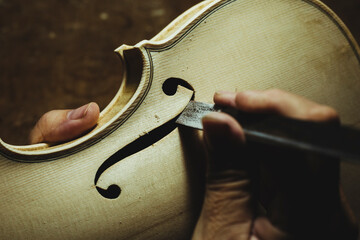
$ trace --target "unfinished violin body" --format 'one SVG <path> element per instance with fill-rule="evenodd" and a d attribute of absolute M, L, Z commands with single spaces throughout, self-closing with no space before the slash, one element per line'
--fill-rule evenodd
<path fill-rule="evenodd" d="M 203 153 L 200 133 L 194 130 L 176 128 L 174 121 L 191 99 L 204 102 L 212 102 L 213 93 L 220 90 L 237 91 L 252 89 L 280 88 L 336 108 L 345 124 L 355 124 L 360 122 L 360 62 L 359 47 L 340 19 L 321 2 L 314 0 L 208 0 L 198 4 L 179 17 L 150 41 L 143 41 L 135 46 L 122 46 L 117 50 L 123 65 L 122 84 L 118 93 L 110 104 L 101 114 L 97 127 L 85 136 L 70 142 L 55 146 L 40 144 L 28 146 L 15 146 L 0 142 L 0 239 L 189 239 L 193 229 L 202 200 Z"/>

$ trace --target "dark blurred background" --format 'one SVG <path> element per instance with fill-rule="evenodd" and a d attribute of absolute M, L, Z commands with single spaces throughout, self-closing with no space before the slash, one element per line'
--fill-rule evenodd
<path fill-rule="evenodd" d="M 0 0 L 0 136 L 5 142 L 13 144 L 26 144 L 29 131 L 42 114 L 52 109 L 74 108 L 90 101 L 96 101 L 102 109 L 111 101 L 120 85 L 120 62 L 112 51 L 123 43 L 133 45 L 144 39 L 150 39 L 182 12 L 200 1 L 196 0 L 91 0 Z M 360 41 L 360 0 L 324 0 L 342 19 L 350 29 L 359 43 Z M 360 170 L 358 166 L 344 165 L 342 176 L 346 192 L 358 216 L 360 216 Z"/>

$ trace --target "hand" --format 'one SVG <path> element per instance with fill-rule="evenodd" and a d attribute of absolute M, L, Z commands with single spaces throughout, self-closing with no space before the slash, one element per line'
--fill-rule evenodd
<path fill-rule="evenodd" d="M 204 202 L 201 214 L 194 232 L 193 239 L 253 239 L 271 240 L 280 239 L 356 239 L 357 233 L 356 225 L 344 198 L 339 189 L 339 161 L 295 151 L 261 145 L 247 144 L 245 136 L 241 127 L 237 121 L 228 115 L 221 113 L 212 113 L 203 119 L 205 141 L 209 157 L 208 175 Z M 320 122 L 338 122 L 338 115 L 332 108 L 312 102 L 301 97 L 278 90 L 268 90 L 266 91 L 250 91 L 239 93 L 224 92 L 215 94 L 214 99 L 215 103 L 219 105 L 230 106 L 240 110 L 257 113 L 268 113 L 279 114 L 287 117 Z M 262 215 L 259 210 L 259 205 L 264 210 Z"/>
<path fill-rule="evenodd" d="M 215 113 L 204 118 L 204 135 L 210 159 L 209 172 L 205 198 L 203 208 L 192 239 L 286 239 L 290 237 L 307 236 L 302 239 L 310 239 L 315 238 L 322 233 L 325 239 L 333 233 L 339 233 L 348 232 L 346 236 L 342 235 L 341 239 L 354 239 L 357 233 L 353 218 L 349 215 L 346 203 L 338 189 L 338 161 L 318 160 L 303 161 L 309 157 L 298 153 L 289 152 L 264 146 L 247 146 L 245 137 L 240 125 L 228 115 Z M 331 108 L 314 103 L 297 96 L 277 90 L 260 92 L 226 93 L 215 94 L 214 100 L 217 104 L 231 106 L 248 112 L 269 112 L 295 118 L 317 121 L 339 121 L 336 112 Z M 93 127 L 96 123 L 99 115 L 99 107 L 94 102 L 74 110 L 57 110 L 46 113 L 38 122 L 32 131 L 30 137 L 30 143 L 46 142 L 51 143 L 62 142 L 76 138 Z M 312 219 L 315 214 L 317 220 L 321 221 L 329 217 L 335 220 L 331 222 L 319 223 L 317 231 L 310 236 L 314 223 Z M 256 205 L 259 201 L 267 211 L 267 216 L 261 216 L 256 210 Z M 318 193 L 313 186 L 324 186 L 324 190 Z M 236 165 L 232 165 L 225 159 L 237 159 Z M 324 212 L 331 213 L 323 217 L 318 214 Z M 332 207 L 330 212 L 327 207 Z"/>
<path fill-rule="evenodd" d="M 49 143 L 58 143 L 68 141 L 76 138 L 80 136 L 95 126 L 99 117 L 99 106 L 95 103 L 90 103 L 74 110 L 54 110 L 47 113 L 42 116 L 30 133 L 29 142 L 33 144 L 44 142 Z"/>

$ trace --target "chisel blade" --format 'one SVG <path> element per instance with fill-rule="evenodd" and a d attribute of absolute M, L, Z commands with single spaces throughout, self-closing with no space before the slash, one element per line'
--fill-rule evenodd
<path fill-rule="evenodd" d="M 271 114 L 260 114 L 248 113 L 232 109 L 219 107 L 213 104 L 191 101 L 180 115 L 176 121 L 177 124 L 201 130 L 203 129 L 202 122 L 202 118 L 206 115 L 212 112 L 224 112 L 234 117 L 241 125 L 244 131 L 248 143 L 254 142 L 301 150 L 329 156 L 357 162 L 360 163 L 360 130 L 345 126 L 341 126 L 335 123 L 320 123 L 293 119 Z"/>
<path fill-rule="evenodd" d="M 190 101 L 189 103 L 181 114 L 176 121 L 176 123 L 185 126 L 200 130 L 204 129 L 203 128 L 202 122 L 202 118 L 206 115 L 212 112 L 216 112 L 221 110 L 217 109 L 214 104 L 205 103 L 201 102 Z"/>

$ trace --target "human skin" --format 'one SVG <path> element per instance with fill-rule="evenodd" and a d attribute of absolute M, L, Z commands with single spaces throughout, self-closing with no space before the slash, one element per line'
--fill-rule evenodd
<path fill-rule="evenodd" d="M 80 136 L 96 125 L 97 121 L 99 117 L 99 107 L 96 103 L 92 102 L 73 110 L 55 110 L 48 112 L 41 117 L 32 130 L 30 134 L 29 139 L 30 144 L 34 144 L 42 142 L 53 143 L 51 144 L 68 141 L 76 138 Z"/>
<path fill-rule="evenodd" d="M 247 143 L 243 130 L 237 121 L 225 113 L 213 113 L 203 118 L 205 141 L 209 159 L 208 173 L 204 203 L 201 214 L 194 232 L 193 240 L 212 239 L 261 239 L 265 240 L 292 239 L 356 239 L 357 229 L 355 220 L 340 189 L 339 176 L 339 160 L 308 154 L 292 150 L 260 145 L 251 145 Z M 229 106 L 247 112 L 276 114 L 292 118 L 318 122 L 329 122 L 335 124 L 339 124 L 339 117 L 335 110 L 327 106 L 315 103 L 299 96 L 275 89 L 264 91 L 249 91 L 237 93 L 231 92 L 220 92 L 214 95 L 214 102 L 219 105 Z M 267 211 L 259 214 L 258 209 L 259 205 Z"/>
<path fill-rule="evenodd" d="M 248 144 L 242 128 L 236 120 L 224 113 L 213 113 L 203 118 L 205 148 L 208 154 L 208 170 L 203 207 L 193 234 L 193 240 L 228 239 L 274 240 L 285 239 L 356 239 L 357 233 L 356 222 L 341 191 L 339 180 L 339 160 L 331 159 L 286 149 L 257 145 Z M 214 103 L 231 107 L 248 112 L 278 114 L 286 117 L 318 122 L 329 122 L 335 124 L 339 124 L 339 117 L 335 110 L 327 106 L 316 103 L 296 95 L 276 89 L 262 91 L 228 92 L 219 92 L 214 95 Z M 99 108 L 96 103 L 91 103 L 74 110 L 56 110 L 45 114 L 37 123 L 30 136 L 30 143 L 47 142 L 54 143 L 66 141 L 77 137 L 95 125 L 99 115 Z M 265 211 L 258 211 L 259 207 Z"/>

